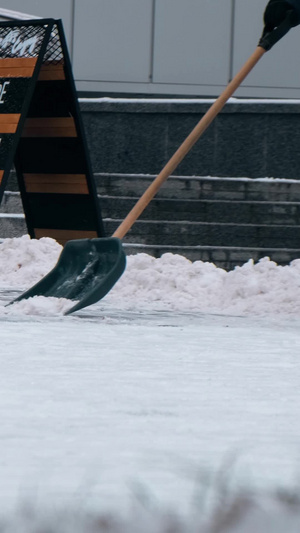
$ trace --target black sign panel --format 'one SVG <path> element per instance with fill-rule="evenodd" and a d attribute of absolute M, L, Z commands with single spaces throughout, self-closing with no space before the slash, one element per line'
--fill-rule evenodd
<path fill-rule="evenodd" d="M 70 62 L 61 21 L 49 19 L 35 21 L 0 23 L 0 203 L 13 162 L 16 169 L 28 231 L 32 238 L 51 237 L 63 244 L 70 239 L 99 237 L 104 236 L 102 220 L 85 139 Z"/>

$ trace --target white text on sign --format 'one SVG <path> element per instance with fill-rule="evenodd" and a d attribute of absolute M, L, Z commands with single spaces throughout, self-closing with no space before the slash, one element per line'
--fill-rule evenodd
<path fill-rule="evenodd" d="M 5 95 L 7 91 L 6 92 L 7 86 L 11 83 L 8 81 L 3 82 L 5 83 L 0 84 L 0 104 L 3 104 L 4 102 L 4 95 Z"/>

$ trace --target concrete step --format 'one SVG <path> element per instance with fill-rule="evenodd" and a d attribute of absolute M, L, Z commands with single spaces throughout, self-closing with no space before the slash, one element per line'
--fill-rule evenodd
<path fill-rule="evenodd" d="M 157 193 L 156 198 L 183 199 L 199 200 L 197 199 L 218 200 L 259 201 L 273 201 L 300 202 L 300 181 L 292 180 L 283 180 L 236 178 L 222 178 L 187 176 L 170 176 Z M 98 193 L 101 196 L 115 196 L 140 197 L 151 183 L 152 183 L 156 176 L 152 175 L 116 174 L 101 174 L 99 173 L 94 175 Z"/>
<path fill-rule="evenodd" d="M 239 223 L 248 224 L 255 223 L 259 224 L 292 225 L 300 225 L 300 203 L 292 202 L 267 202 L 245 201 L 199 200 L 185 200 L 154 198 L 143 212 L 140 218 L 143 220 L 158 220 L 162 219 L 172 221 L 209 222 Z M 125 218 L 139 198 L 103 196 L 99 199 L 103 218 Z"/>
<path fill-rule="evenodd" d="M 128 254 L 144 252 L 158 257 L 167 252 L 183 254 L 192 261 L 199 260 L 214 262 L 218 266 L 228 270 L 252 258 L 256 261 L 263 257 L 268 256 L 279 264 L 287 264 L 294 259 L 300 258 L 300 182 L 284 180 L 258 180 L 221 178 L 177 177 L 170 177 L 123 240 L 125 249 Z M 104 224 L 107 235 L 111 235 L 156 176 L 120 174 L 116 175 L 97 174 L 95 178 L 101 206 Z M 18 186 L 15 174 L 12 172 L 0 208 L 0 238 L 18 237 L 27 232 Z"/>
<path fill-rule="evenodd" d="M 203 200 L 213 200 L 260 201 L 300 202 L 300 181 L 283 179 L 258 179 L 236 178 L 200 177 L 194 176 L 170 176 L 157 193 L 156 198 Z M 99 196 L 115 196 L 139 198 L 156 177 L 155 175 L 133 174 L 118 174 L 96 173 L 94 177 Z M 12 171 L 5 191 L 19 192 L 19 189 L 15 172 Z"/>
<path fill-rule="evenodd" d="M 7 184 L 6 188 L 6 192 L 7 191 L 19 192 L 19 188 L 16 174 L 14 170 L 13 169 L 10 173 Z"/>
<path fill-rule="evenodd" d="M 137 221 L 122 241 L 125 243 L 164 247 L 169 246 L 180 248 L 200 246 L 221 247 L 242 247 L 246 244 L 248 248 L 293 249 L 300 249 L 300 226 L 279 226 L 242 224 L 238 225 L 233 224 L 176 222 L 164 221 Z M 20 236 L 27 232 L 24 216 L 20 214 L 0 214 L 0 238 L 6 238 Z M 104 219 L 104 224 L 107 235 L 112 235 L 122 220 L 112 220 Z"/>
<path fill-rule="evenodd" d="M 151 244 L 147 244 L 128 242 L 124 240 L 123 245 L 126 254 L 129 255 L 140 253 L 146 253 L 156 257 L 160 257 L 166 253 L 178 254 L 183 255 L 188 259 L 192 261 L 206 261 L 214 263 L 217 266 L 226 270 L 231 270 L 237 266 L 241 266 L 252 258 L 255 262 L 264 257 L 269 257 L 277 263 L 283 265 L 288 264 L 292 261 L 300 258 L 300 248 L 296 249 L 282 248 L 230 246 L 216 246 L 202 245 L 189 246 L 180 244 L 174 245 L 159 243 Z M 19 237 L 27 233 L 25 218 L 21 215 L 8 216 L 3 214 L 0 217 L 0 240 L 7 238 Z"/>
<path fill-rule="evenodd" d="M 154 198 L 147 207 L 141 216 L 141 220 L 158 220 L 162 219 L 173 221 L 208 222 L 218 222 L 242 224 L 250 224 L 254 222 L 258 224 L 291 225 L 300 225 L 300 202 L 272 202 L 211 200 L 188 200 Z M 121 219 L 126 217 L 139 198 L 103 196 L 99 199 L 103 218 Z M 19 192 L 4 192 L 3 199 L 0 208 L 0 213 L 23 213 L 23 208 Z"/>
<path fill-rule="evenodd" d="M 284 226 L 280 225 L 276 226 L 268 225 L 214 223 L 198 222 L 190 222 L 150 221 L 138 220 L 124 238 L 124 242 L 148 244 L 153 244 L 183 246 L 195 246 L 199 245 L 220 246 L 242 246 L 247 245 L 247 247 L 292 248 L 300 249 L 300 226 Z M 104 226 L 107 234 L 112 235 L 122 220 L 116 220 L 104 219 Z"/>
<path fill-rule="evenodd" d="M 0 213 L 23 213 L 23 208 L 20 193 L 18 192 L 5 191 L 2 200 L 0 207 Z"/>
<path fill-rule="evenodd" d="M 23 214 L 6 214 L 0 213 L 0 236 L 2 239 L 7 238 L 19 237 L 27 233 L 27 228 L 24 216 Z"/>

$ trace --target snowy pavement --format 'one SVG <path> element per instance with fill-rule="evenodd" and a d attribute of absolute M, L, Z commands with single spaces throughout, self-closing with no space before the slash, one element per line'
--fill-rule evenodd
<path fill-rule="evenodd" d="M 228 481 L 233 488 L 244 486 L 299 486 L 300 445 L 299 410 L 300 306 L 299 302 L 300 268 L 298 262 L 288 267 L 279 267 L 266 259 L 255 266 L 250 263 L 230 274 L 209 264 L 192 264 L 183 258 L 168 256 L 161 261 L 142 255 L 129 259 L 126 272 L 109 295 L 104 300 L 71 316 L 63 316 L 61 303 L 40 298 L 33 302 L 4 307 L 17 293 L 31 285 L 54 265 L 60 250 L 51 239 L 31 242 L 23 238 L 6 240 L 0 246 L 0 366 L 0 499 L 2 511 L 9 510 L 21 501 L 72 503 L 105 509 L 127 510 L 135 500 L 145 499 L 160 508 L 170 507 L 185 514 L 198 505 L 204 491 L 220 470 L 228 465 Z"/>

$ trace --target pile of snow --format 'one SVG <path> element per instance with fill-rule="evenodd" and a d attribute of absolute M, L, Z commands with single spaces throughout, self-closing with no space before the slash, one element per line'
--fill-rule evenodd
<path fill-rule="evenodd" d="M 40 240 L 32 239 L 26 234 L 20 238 L 5 239 L 0 245 L 0 291 L 2 287 L 24 288 L 28 288 L 37 282 L 44 276 L 54 267 L 63 247 L 51 238 L 41 238 Z"/>
<path fill-rule="evenodd" d="M 123 276 L 109 295 L 106 298 L 115 305 L 133 309 L 139 307 L 151 309 L 208 312 L 243 315 L 254 314 L 300 314 L 300 260 L 295 260 L 287 266 L 279 266 L 267 257 L 262 259 L 256 264 L 251 259 L 242 266 L 228 272 L 211 263 L 199 261 L 192 262 L 180 255 L 166 254 L 157 259 L 145 254 L 139 254 L 134 256 L 129 256 L 127 268 Z"/>
<path fill-rule="evenodd" d="M 127 267 L 123 275 L 103 301 L 121 309 L 163 310 L 205 312 L 235 315 L 253 315 L 286 314 L 300 315 L 300 260 L 295 260 L 286 266 L 280 266 L 266 257 L 255 263 L 251 260 L 229 272 L 217 267 L 213 264 L 200 261 L 192 262 L 182 256 L 168 253 L 157 259 L 149 255 L 142 253 L 127 257 Z M 20 238 L 4 240 L 0 246 L 0 289 L 28 289 L 51 270 L 56 263 L 62 248 L 57 242 L 49 238 L 31 240 L 27 235 Z M 66 300 L 51 298 L 36 297 L 27 301 L 23 301 L 8 308 L 0 307 L 0 313 L 37 314 L 62 314 L 72 304 Z"/>
<path fill-rule="evenodd" d="M 0 291 L 9 288 L 23 291 L 34 285 L 54 267 L 62 250 L 62 246 L 51 238 L 31 239 L 27 234 L 19 238 L 5 239 L 0 245 Z M 63 314 L 73 303 L 65 299 L 38 297 L 17 302 L 13 305 L 8 307 L 0 306 L 0 315 L 6 315 L 17 314 L 57 316 Z"/>
<path fill-rule="evenodd" d="M 0 307 L 0 315 L 30 315 L 51 316 L 64 315 L 74 304 L 75 303 L 64 298 L 46 297 L 40 296 L 30 297 L 30 298 L 15 302 L 15 303 L 7 307 Z"/>

